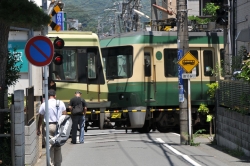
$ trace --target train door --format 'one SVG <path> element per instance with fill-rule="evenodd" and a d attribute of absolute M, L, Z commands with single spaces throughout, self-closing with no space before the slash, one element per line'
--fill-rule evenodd
<path fill-rule="evenodd" d="M 154 102 L 155 100 L 155 68 L 153 56 L 153 48 L 144 48 L 144 83 L 145 101 L 148 102 Z"/>
<path fill-rule="evenodd" d="M 215 58 L 215 54 L 213 49 L 209 48 L 192 48 L 191 47 L 190 52 L 199 62 L 199 64 L 195 67 L 196 71 L 196 79 L 191 79 L 191 92 L 193 92 L 191 95 L 193 100 L 207 100 L 207 88 L 208 90 L 207 84 L 212 82 L 215 81 L 215 77 L 212 72 L 215 67 L 215 62 L 214 64 Z"/>

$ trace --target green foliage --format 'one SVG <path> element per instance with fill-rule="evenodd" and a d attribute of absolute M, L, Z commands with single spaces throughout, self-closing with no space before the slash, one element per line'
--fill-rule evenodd
<path fill-rule="evenodd" d="M 250 61 L 249 61 L 246 63 L 245 64 L 242 68 L 241 73 L 240 72 L 237 76 L 237 78 L 247 82 L 250 83 L 250 76 L 249 78 L 250 74 L 250 70 L 249 65 L 250 67 Z"/>
<path fill-rule="evenodd" d="M 2 160 L 2 165 L 6 166 L 10 166 L 12 165 L 11 162 L 12 164 L 11 159 L 11 141 L 10 137 L 2 137 L 4 138 L 0 138 L 1 145 L 0 148 L 0 160 Z"/>
<path fill-rule="evenodd" d="M 203 10 L 204 15 L 211 15 L 212 17 L 211 16 L 210 21 L 215 21 L 216 19 L 216 10 L 220 8 L 219 6 L 218 6 L 213 3 L 206 3 L 206 4 L 205 8 L 201 9 Z"/>
<path fill-rule="evenodd" d="M 247 50 L 246 52 L 246 48 L 245 46 L 241 46 L 239 51 L 238 52 L 237 56 L 239 57 L 238 59 L 240 60 L 237 60 L 241 62 L 239 66 L 238 64 L 238 68 L 241 68 L 241 74 L 240 72 L 237 76 L 236 75 L 237 79 L 242 80 L 246 82 L 250 83 L 250 62 L 248 58 L 247 60 L 247 56 L 246 58 L 245 56 L 246 60 L 242 61 L 244 58 L 244 54 L 246 54 Z"/>
<path fill-rule="evenodd" d="M 198 130 L 194 133 L 190 142 L 190 146 L 198 146 L 201 144 L 199 143 L 195 143 L 194 140 L 197 136 L 198 137 L 199 134 L 201 134 L 206 131 L 205 129 L 202 129 Z"/>
<path fill-rule="evenodd" d="M 206 104 L 201 103 L 198 109 L 198 112 L 203 113 L 209 114 L 207 113 L 209 113 L 209 109 Z"/>
<path fill-rule="evenodd" d="M 23 27 L 39 27 L 42 25 L 48 25 L 50 21 L 50 16 L 41 10 L 33 1 L 23 0 L 3 0 L 1 1 L 0 2 L 0 20 L 9 25 Z"/>
<path fill-rule="evenodd" d="M 206 84 L 208 87 L 207 95 L 208 94 L 210 99 L 214 100 L 215 99 L 215 95 L 216 91 L 218 88 L 218 82 L 213 82 L 215 83 Z"/>
<path fill-rule="evenodd" d="M 17 52 L 15 50 L 17 49 L 14 49 L 14 51 L 12 54 L 10 51 L 7 59 L 6 76 L 5 82 L 7 87 L 11 86 L 16 84 L 16 83 L 20 77 L 19 73 L 22 66 L 21 62 L 20 64 L 18 65 L 19 61 L 20 63 L 21 61 L 19 56 Z"/>
<path fill-rule="evenodd" d="M 218 63 L 216 63 L 215 68 L 216 69 L 212 69 L 212 75 L 216 76 L 215 77 L 219 76 L 223 76 L 224 75 L 224 71 L 222 67 L 222 66 L 224 63 L 222 59 L 220 64 L 222 65 L 220 67 Z"/>
<path fill-rule="evenodd" d="M 209 22 L 211 22 L 209 18 L 200 18 L 197 16 L 191 15 L 193 16 L 188 16 L 188 20 L 193 21 L 196 23 L 201 24 L 205 24 Z"/>
<path fill-rule="evenodd" d="M 3 165 L 10 166 L 11 166 L 11 141 L 10 137 L 4 137 L 0 138 L 1 145 L 0 148 L 0 160 L 4 161 L 3 162 Z M 11 132 L 11 128 L 10 113 L 5 113 L 3 114 L 4 116 L 4 134 L 10 134 Z"/>
<path fill-rule="evenodd" d="M 219 9 L 219 6 L 218 6 L 213 3 L 206 3 L 206 4 L 205 8 L 202 9 L 204 14 L 205 15 L 209 15 L 212 17 L 210 18 L 200 18 L 197 16 L 189 16 L 188 19 L 192 21 L 194 21 L 199 24 L 205 24 L 209 22 L 214 22 L 216 19 L 216 10 Z"/>

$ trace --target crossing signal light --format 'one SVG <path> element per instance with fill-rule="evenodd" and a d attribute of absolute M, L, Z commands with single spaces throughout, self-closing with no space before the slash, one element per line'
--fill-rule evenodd
<path fill-rule="evenodd" d="M 62 65 L 63 61 L 63 56 L 61 54 L 57 53 L 55 53 L 54 56 L 54 60 L 53 60 L 55 65 Z"/>
<path fill-rule="evenodd" d="M 50 24 L 49 24 L 52 29 L 52 30 L 56 30 L 57 32 L 61 30 L 61 27 L 55 23 L 52 19 L 53 16 L 59 12 L 62 11 L 62 7 L 61 9 L 60 5 L 56 5 L 53 9 L 50 16 L 51 16 L 51 19 Z"/>
<path fill-rule="evenodd" d="M 58 37 L 54 40 L 53 44 L 55 49 L 62 49 L 64 46 L 64 40 Z"/>
<path fill-rule="evenodd" d="M 55 52 L 54 55 L 54 59 L 53 61 L 55 65 L 62 65 L 63 61 L 63 55 L 57 52 Z M 55 49 L 60 49 L 64 48 L 64 40 L 58 37 L 54 40 L 53 44 Z"/>

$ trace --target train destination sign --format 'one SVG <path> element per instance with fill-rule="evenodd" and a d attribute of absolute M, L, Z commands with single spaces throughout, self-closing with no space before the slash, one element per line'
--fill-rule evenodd
<path fill-rule="evenodd" d="M 191 73 L 193 68 L 197 66 L 199 63 L 199 61 L 189 52 L 188 52 L 182 57 L 183 58 L 179 60 L 178 63 L 187 73 Z"/>

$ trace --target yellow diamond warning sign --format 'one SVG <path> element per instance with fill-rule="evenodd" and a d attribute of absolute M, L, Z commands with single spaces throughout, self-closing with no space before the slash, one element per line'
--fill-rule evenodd
<path fill-rule="evenodd" d="M 199 61 L 189 52 L 188 52 L 182 57 L 183 58 L 179 60 L 178 63 L 187 73 L 191 73 L 192 69 L 198 65 Z"/>

